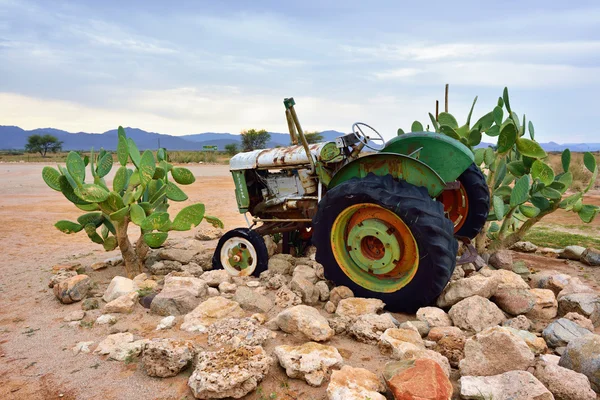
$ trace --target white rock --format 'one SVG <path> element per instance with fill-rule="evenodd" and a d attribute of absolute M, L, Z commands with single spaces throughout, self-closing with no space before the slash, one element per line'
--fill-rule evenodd
<path fill-rule="evenodd" d="M 388 329 L 397 327 L 398 321 L 389 313 L 379 315 L 377 314 L 366 314 L 361 316 L 353 322 L 349 329 L 350 335 L 360 342 L 376 344 L 379 340 L 382 334 Z"/>
<path fill-rule="evenodd" d="M 592 389 L 589 380 L 585 375 L 560 366 L 549 355 L 543 355 L 539 357 L 535 367 L 534 376 L 552 392 L 556 399 L 563 400 L 596 400 L 596 394 Z"/>
<path fill-rule="evenodd" d="M 384 309 L 385 303 L 379 299 L 350 297 L 352 298 L 346 298 L 339 301 L 335 313 L 341 316 L 346 316 L 352 319 L 356 319 L 362 315 L 369 314 L 375 314 Z"/>
<path fill-rule="evenodd" d="M 300 346 L 280 345 L 275 348 L 274 353 L 280 364 L 286 371 L 288 377 L 293 378 L 304 379 L 310 386 L 320 386 L 327 376 L 330 368 L 338 368 L 342 366 L 343 360 L 337 349 L 331 346 L 327 346 L 313 342 L 307 342 Z"/>
<path fill-rule="evenodd" d="M 84 353 L 86 354 L 91 352 L 90 348 L 89 347 L 93 345 L 96 342 L 92 341 L 88 341 L 84 342 L 78 342 L 72 349 L 73 353 L 76 355 L 80 353 Z"/>
<path fill-rule="evenodd" d="M 467 278 L 454 281 L 449 283 L 438 298 L 437 303 L 438 306 L 443 308 L 452 306 L 465 299 L 477 295 L 485 298 L 489 298 L 493 295 L 498 283 L 493 277 L 488 277 L 480 275 L 474 275 Z"/>
<path fill-rule="evenodd" d="M 448 313 L 455 326 L 467 331 L 479 332 L 486 328 L 500 324 L 507 319 L 500 309 L 493 303 L 485 298 L 478 296 L 475 296 L 462 300 L 453 306 Z"/>
<path fill-rule="evenodd" d="M 230 274 L 226 271 L 222 269 L 214 270 L 204 272 L 201 279 L 205 281 L 210 287 L 217 287 L 223 282 L 232 283 L 232 278 Z"/>
<path fill-rule="evenodd" d="M 160 330 L 171 329 L 175 324 L 175 316 L 167 316 L 160 321 L 156 328 L 156 330 Z"/>
<path fill-rule="evenodd" d="M 293 334 L 300 334 L 305 336 L 309 339 L 315 341 L 322 341 L 330 339 L 334 335 L 334 331 L 330 327 L 327 320 L 315 308 L 304 305 L 298 305 L 283 311 L 276 316 L 275 322 L 279 328 L 285 332 Z"/>
<path fill-rule="evenodd" d="M 191 364 L 193 358 L 195 354 L 195 350 L 191 341 L 186 341 L 171 339 L 154 339 L 144 343 L 143 354 L 141 360 L 141 364 L 147 375 L 154 377 L 161 377 L 161 378 L 174 376 Z"/>
<path fill-rule="evenodd" d="M 536 319 L 549 320 L 555 318 L 557 314 L 558 310 L 558 303 L 556 299 L 555 295 L 553 291 L 548 289 L 531 289 L 530 291 L 535 297 L 536 303 L 532 310 L 525 314 L 528 318 L 532 319 Z"/>
<path fill-rule="evenodd" d="M 131 313 L 134 309 L 136 304 L 139 297 L 138 292 L 130 292 L 132 293 L 125 294 L 106 304 L 103 309 L 103 312 L 108 313 Z"/>
<path fill-rule="evenodd" d="M 356 368 L 344 365 L 341 369 L 333 372 L 331 376 L 330 382 L 327 388 L 327 395 L 329 400 L 363 400 L 367 399 L 374 400 L 385 400 L 386 398 L 380 393 L 385 392 L 386 388 L 380 378 L 372 372 L 362 368 Z"/>
<path fill-rule="evenodd" d="M 87 313 L 83 310 L 77 310 L 70 313 L 64 317 L 64 321 L 66 322 L 79 321 L 83 319 Z"/>
<path fill-rule="evenodd" d="M 427 322 L 431 328 L 435 327 L 439 327 L 452 326 L 453 324 L 451 318 L 442 309 L 435 307 L 423 307 L 418 309 L 416 315 L 417 319 L 421 321 Z"/>
<path fill-rule="evenodd" d="M 219 320 L 226 318 L 240 318 L 245 314 L 237 302 L 218 296 L 216 297 L 212 297 L 201 303 L 191 312 L 185 315 L 183 324 L 181 325 L 181 329 L 190 332 L 205 332 L 208 326 Z"/>
<path fill-rule="evenodd" d="M 101 315 L 97 318 L 95 323 L 101 325 L 109 324 L 113 324 L 117 322 L 117 318 L 115 316 L 108 314 L 104 314 L 102 315 Z"/>
<path fill-rule="evenodd" d="M 135 341 L 133 334 L 127 332 L 123 333 L 118 333 L 107 336 L 104 340 L 100 342 L 94 352 L 94 353 L 104 355 L 108 354 L 109 358 L 114 360 L 123 361 L 129 358 L 136 357 L 140 354 L 144 345 L 148 340 L 146 339 Z"/>
<path fill-rule="evenodd" d="M 116 299 L 121 296 L 128 294 L 132 292 L 136 292 L 139 288 L 133 281 L 133 280 L 125 277 L 119 276 L 115 276 L 111 281 L 103 296 L 103 300 L 108 303 Z"/>
<path fill-rule="evenodd" d="M 254 347 L 241 346 L 236 348 L 224 349 L 214 352 L 204 351 L 199 353 L 196 359 L 196 367 L 188 381 L 188 385 L 197 399 L 212 399 L 232 397 L 241 398 L 254 390 L 267 375 L 273 359 L 266 354 L 262 347 L 258 346 Z"/>

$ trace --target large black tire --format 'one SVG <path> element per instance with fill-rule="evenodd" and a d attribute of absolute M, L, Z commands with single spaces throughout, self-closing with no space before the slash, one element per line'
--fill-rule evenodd
<path fill-rule="evenodd" d="M 477 165 L 473 163 L 461 175 L 458 179 L 464 187 L 468 201 L 469 209 L 464 223 L 456 233 L 456 236 L 465 237 L 472 239 L 476 237 L 481 231 L 485 224 L 489 213 L 490 205 L 490 198 L 488 186 L 483 174 Z"/>
<path fill-rule="evenodd" d="M 324 266 L 325 277 L 336 284 L 349 287 L 357 297 L 379 298 L 385 302 L 387 310 L 401 312 L 415 312 L 418 308 L 433 304 L 448 282 L 455 268 L 458 243 L 453 235 L 453 224 L 445 217 L 442 204 L 431 199 L 426 189 L 412 185 L 404 181 L 396 181 L 390 174 L 382 177 L 370 173 L 363 179 L 353 178 L 328 191 L 319 204 L 318 212 L 313 219 L 313 243 L 317 246 L 316 260 Z M 359 203 L 370 203 L 378 205 L 391 211 L 401 218 L 410 230 L 418 246 L 419 256 L 418 270 L 411 281 L 399 290 L 389 293 L 372 291 L 361 286 L 348 277 L 338 264 L 332 251 L 331 234 L 333 224 L 337 216 L 346 208 Z"/>
<path fill-rule="evenodd" d="M 258 276 L 268 268 L 268 251 L 262 237 L 255 232 L 247 228 L 236 228 L 225 233 L 220 239 L 213 255 L 212 262 L 213 269 L 225 269 L 220 258 L 221 251 L 224 245 L 229 239 L 236 238 L 242 238 L 247 240 L 253 247 L 257 256 L 257 261 L 255 269 L 250 275 L 259 277 Z"/>

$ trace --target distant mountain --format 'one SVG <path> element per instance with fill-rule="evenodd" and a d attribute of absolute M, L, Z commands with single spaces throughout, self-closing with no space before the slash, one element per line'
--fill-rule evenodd
<path fill-rule="evenodd" d="M 92 147 L 98 149 L 102 147 L 108 150 L 116 150 L 117 138 L 117 130 L 110 130 L 103 133 L 90 133 L 82 132 L 74 133 L 52 128 L 40 128 L 28 131 L 16 126 L 0 126 L 0 149 L 24 149 L 28 136 L 35 134 L 52 134 L 63 142 L 63 150 L 88 150 Z M 217 146 L 219 150 L 224 150 L 225 146 L 232 143 L 241 144 L 241 136 L 229 133 L 218 133 L 210 132 L 177 136 L 144 131 L 140 129 L 127 127 L 126 131 L 128 136 L 135 140 L 139 149 L 156 149 L 160 146 L 172 150 L 202 150 L 203 146 Z M 554 142 L 540 144 L 547 151 L 561 151 L 568 148 L 575 152 L 594 151 L 600 151 L 600 143 L 576 143 L 558 144 Z M 288 146 L 290 142 L 289 134 L 283 133 L 270 132 L 272 138 L 267 144 L 268 148 L 279 146 Z M 333 130 L 321 131 L 324 141 L 331 141 L 345 133 Z M 493 145 L 489 143 L 482 143 L 477 147 L 487 147 Z"/>
<path fill-rule="evenodd" d="M 27 131 L 15 126 L 0 126 L 0 149 L 24 149 L 28 136 L 35 134 L 52 134 L 63 142 L 63 150 L 87 150 L 93 147 L 97 149 L 102 147 L 108 150 L 116 150 L 116 142 L 117 130 L 110 130 L 103 133 L 89 133 L 83 132 L 73 133 L 52 128 L 41 128 Z M 228 133 L 205 133 L 177 136 L 155 133 L 129 127 L 125 129 L 128 136 L 135 140 L 139 149 L 155 149 L 159 147 L 164 147 L 170 150 L 202 150 L 203 146 L 217 146 L 222 151 L 227 144 L 235 143 L 241 145 L 241 136 Z M 289 134 L 272 132 L 271 140 L 267 143 L 267 147 L 286 146 L 290 144 Z M 322 132 L 325 141 L 331 141 L 344 133 L 329 130 Z"/>

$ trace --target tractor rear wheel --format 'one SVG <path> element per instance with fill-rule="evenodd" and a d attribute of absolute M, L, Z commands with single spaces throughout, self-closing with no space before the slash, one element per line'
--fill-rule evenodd
<path fill-rule="evenodd" d="M 487 221 L 490 205 L 490 201 L 489 190 L 485 178 L 478 166 L 473 163 L 461 174 L 457 180 L 460 184 L 460 188 L 453 190 L 446 190 L 438 197 L 438 201 L 443 202 L 446 215 L 453 222 L 455 235 L 461 237 L 465 237 L 472 239 L 479 233 Z"/>
<path fill-rule="evenodd" d="M 220 239 L 212 259 L 213 269 L 225 269 L 231 276 L 258 276 L 268 268 L 268 252 L 263 239 L 259 234 L 247 228 L 236 228 L 224 234 Z"/>
<path fill-rule="evenodd" d="M 359 297 L 372 297 L 382 299 L 390 311 L 414 312 L 419 308 L 433 303 L 450 279 L 456 263 L 457 242 L 453 235 L 453 225 L 444 215 L 442 204 L 431 199 L 426 189 L 412 185 L 404 181 L 396 181 L 390 174 L 382 177 L 369 173 L 364 179 L 354 178 L 340 184 L 326 193 L 319 205 L 318 211 L 313 220 L 313 242 L 317 247 L 316 260 L 324 266 L 325 277 L 338 285 L 348 286 Z"/>

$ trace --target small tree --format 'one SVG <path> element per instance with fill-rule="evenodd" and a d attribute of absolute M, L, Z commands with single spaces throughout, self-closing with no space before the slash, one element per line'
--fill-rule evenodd
<path fill-rule="evenodd" d="M 28 142 L 25 146 L 25 149 L 29 152 L 34 153 L 39 152 L 43 158 L 45 157 L 48 151 L 55 153 L 62 150 L 62 146 L 63 142 L 58 140 L 55 136 L 47 134 L 43 135 L 39 135 L 35 134 L 28 137 Z"/>
<path fill-rule="evenodd" d="M 250 151 L 258 149 L 262 149 L 266 147 L 267 143 L 271 138 L 271 136 L 266 130 L 262 129 L 258 131 L 254 129 L 246 130 L 241 132 L 242 140 L 242 147 L 243 151 Z"/>
<path fill-rule="evenodd" d="M 92 241 L 102 245 L 107 252 L 119 247 L 124 260 L 127 275 L 131 278 L 142 272 L 142 268 L 149 248 L 160 247 L 167 239 L 169 231 L 186 231 L 199 224 L 203 219 L 216 226 L 223 227 L 222 222 L 214 217 L 205 215 L 205 206 L 200 203 L 185 207 L 171 220 L 167 210 L 169 206 L 168 201 L 185 201 L 188 197 L 174 182 L 184 185 L 192 184 L 196 178 L 187 168 L 175 167 L 168 162 L 166 150 L 161 148 L 157 151 L 158 166 L 153 152 L 146 150 L 141 155 L 134 141 L 126 136 L 124 129 L 119 126 L 118 135 L 117 160 L 121 165 L 115 174 L 111 190 L 103 179 L 110 171 L 113 165 L 113 155 L 103 150 L 96 156 L 92 149 L 88 164 L 77 152 L 70 152 L 67 157 L 66 168 L 59 165 L 58 170 L 51 167 L 44 167 L 42 174 L 44 180 L 50 188 L 62 192 L 65 197 L 86 213 L 82 215 L 74 222 L 63 220 L 56 222 L 55 227 L 65 233 L 70 234 L 84 230 Z M 140 227 L 141 233 L 134 248 L 127 234 L 130 222 Z M 85 183 L 85 169 L 89 165 L 93 183 Z M 134 169 L 126 168 L 129 160 L 133 161 Z M 173 180 L 169 180 L 169 172 Z"/>
<path fill-rule="evenodd" d="M 322 142 L 324 138 L 322 134 L 321 133 L 316 131 L 312 132 L 304 131 L 304 135 L 306 139 L 309 144 L 313 144 Z"/>
<path fill-rule="evenodd" d="M 233 156 L 239 152 L 238 145 L 235 143 L 232 143 L 225 145 L 225 149 L 228 155 Z"/>
<path fill-rule="evenodd" d="M 540 220 L 560 208 L 577 213 L 583 223 L 590 223 L 600 211 L 600 207 L 593 205 L 583 205 L 583 197 L 593 186 L 598 175 L 598 166 L 595 158 L 590 152 L 584 153 L 584 166 L 593 174 L 589 183 L 583 190 L 573 190 L 573 176 L 570 170 L 571 152 L 567 149 L 562 154 L 562 171 L 557 173 L 548 163 L 548 156 L 536 140 L 532 121 L 527 122 L 525 114 L 520 121 L 518 115 L 511 107 L 507 87 L 494 108 L 471 126 L 471 117 L 478 97 L 474 100 L 465 124 L 460 127 L 454 115 L 444 112 L 440 113 L 437 119 L 430 113 L 429 117 L 436 132 L 444 134 L 462 142 L 474 152 L 475 163 L 483 172 L 490 191 L 490 213 L 486 225 L 477 238 L 477 245 L 480 252 L 489 241 L 488 247 L 491 251 L 509 247 L 523 239 L 526 233 Z M 474 148 L 482 141 L 482 132 L 491 137 L 498 137 L 497 145 L 485 148 Z M 423 124 L 416 120 L 411 127 L 411 131 L 416 132 L 424 131 Z M 398 135 L 405 133 L 399 128 Z M 529 132 L 529 139 L 523 136 Z"/>

